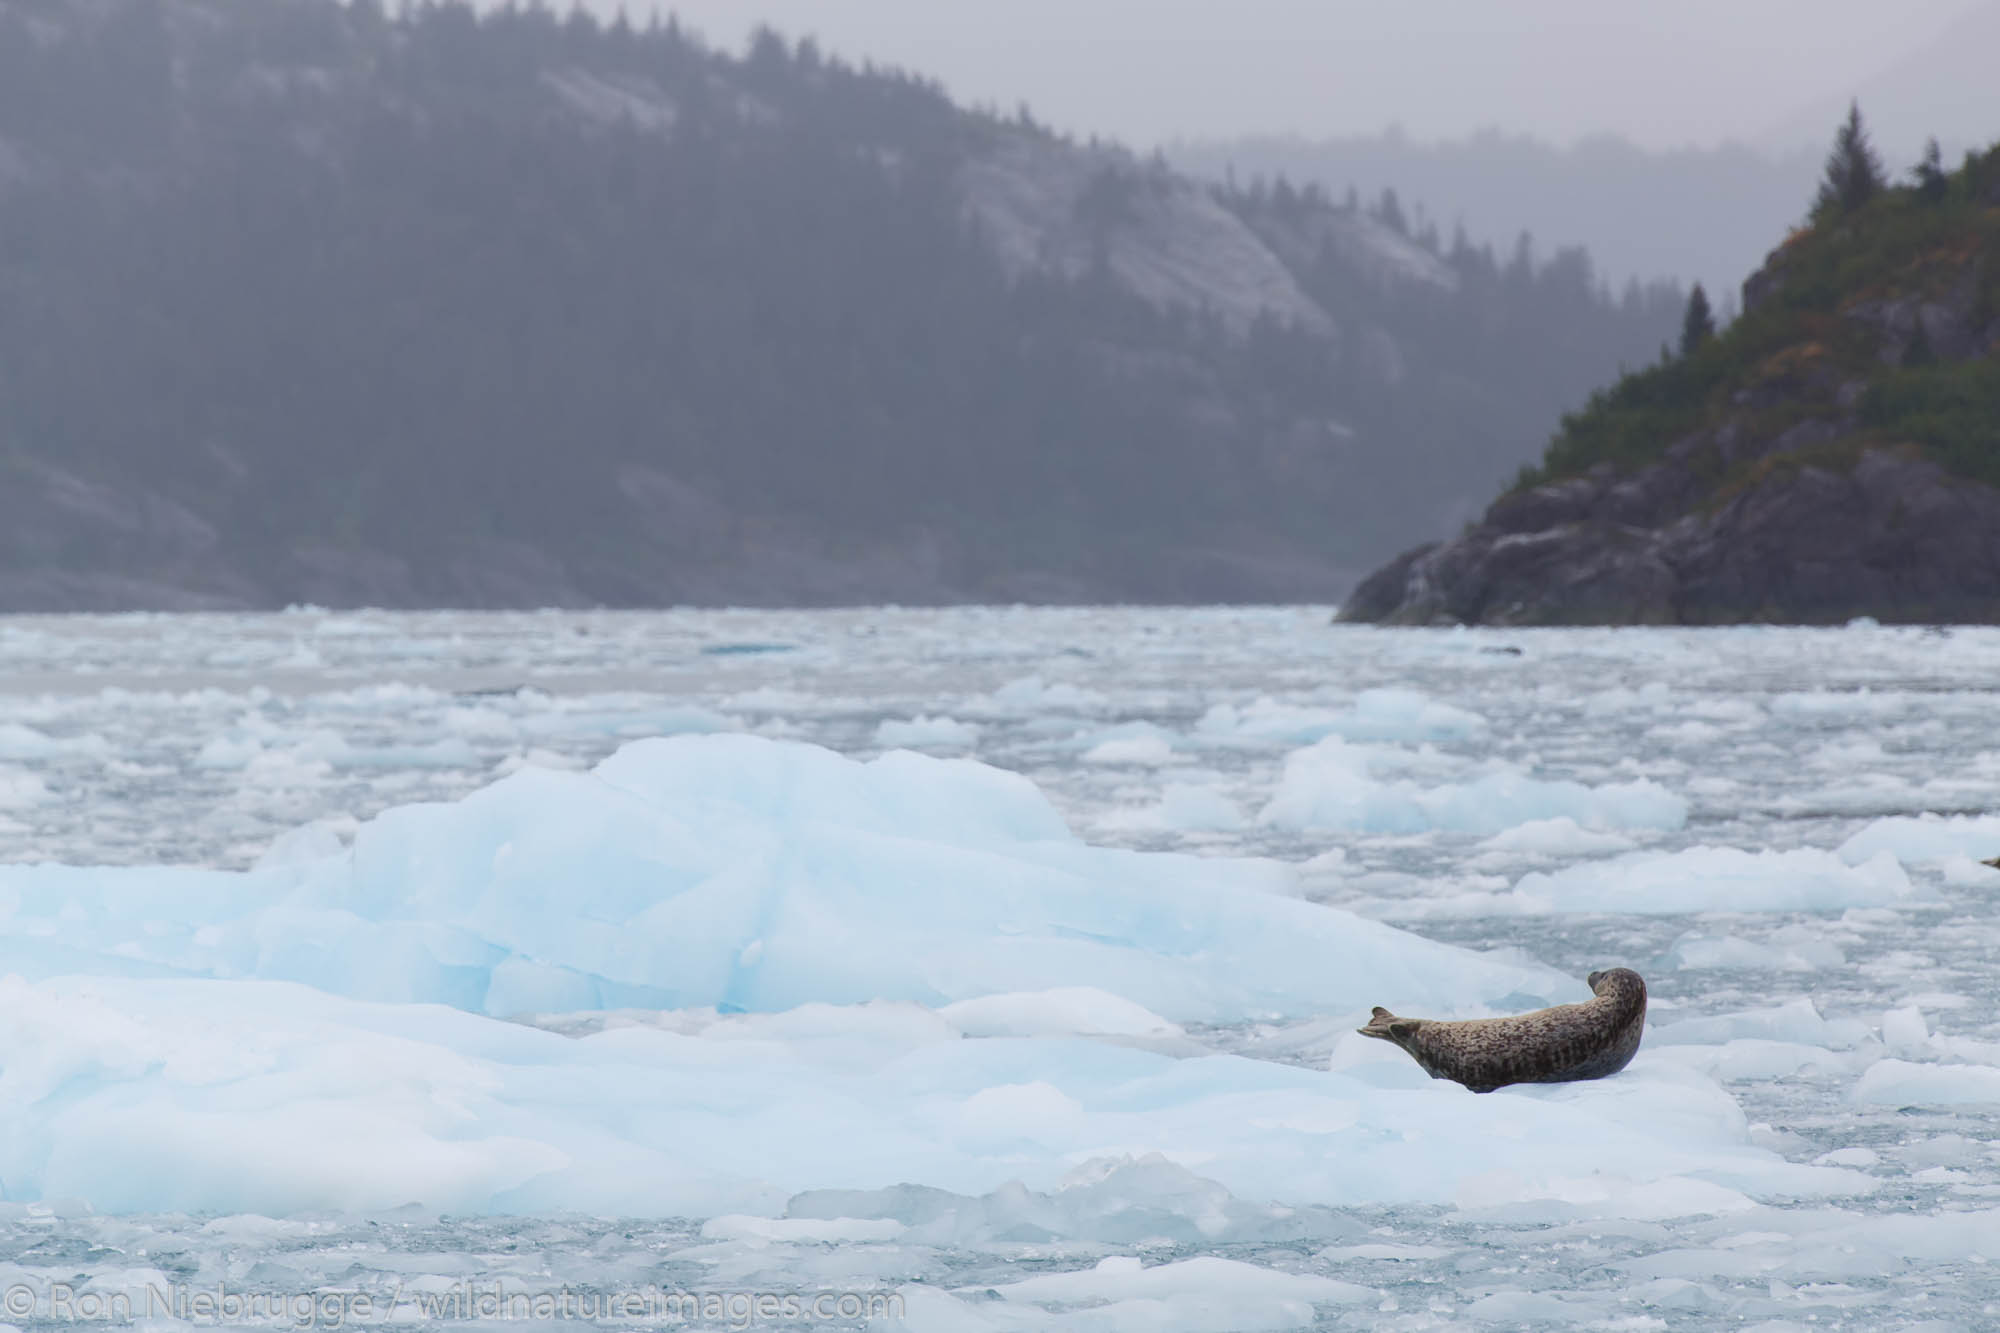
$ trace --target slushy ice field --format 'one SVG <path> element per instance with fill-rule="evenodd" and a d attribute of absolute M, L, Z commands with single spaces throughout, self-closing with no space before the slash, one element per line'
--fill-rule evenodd
<path fill-rule="evenodd" d="M 322 1298 L 309 1322 L 1002 1330 L 2000 1328 L 2000 870 L 2000 630 L 1396 631 L 1330 626 L 1325 608 L 74 617 L 0 620 L 0 1319 L 18 1329 L 129 1321 L 117 1293 L 175 1290 L 183 1306 L 128 1317 L 151 1327 L 293 1323 L 300 1294 Z M 1474 1018 L 1585 998 L 1584 973 L 1616 964 L 1641 970 L 1653 997 L 1642 1050 L 1615 1078 L 1472 1094 L 1353 1032 L 1369 1010 Z M 665 1316 L 603 1303 L 623 1292 L 708 1296 Z M 205 1316 L 186 1293 L 227 1291 L 276 1304 Z M 543 1305 L 449 1306 L 451 1293 L 544 1296 Z"/>

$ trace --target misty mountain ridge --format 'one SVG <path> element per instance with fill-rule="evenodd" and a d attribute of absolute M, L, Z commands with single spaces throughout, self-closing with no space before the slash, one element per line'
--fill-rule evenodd
<path fill-rule="evenodd" d="M 1219 181 L 1281 176 L 1373 200 L 1392 190 L 1403 200 L 1423 201 L 1418 225 L 1460 228 L 1483 244 L 1511 245 L 1524 232 L 1545 247 L 1585 246 L 1610 283 L 1672 279 L 1729 294 L 1759 262 L 1772 234 L 1800 221 L 1824 152 L 1820 149 L 1773 152 L 1735 144 L 1715 149 L 1649 150 L 1612 136 L 1594 136 L 1564 148 L 1495 129 L 1457 141 L 1420 142 L 1393 128 L 1380 134 L 1316 140 L 1294 135 L 1171 145 L 1167 154 L 1184 170 Z"/>
<path fill-rule="evenodd" d="M 1819 143 L 1854 100 L 1867 110 L 1875 143 L 1893 163 L 1915 163 L 1927 139 L 1938 137 L 1949 162 L 1986 146 L 1981 129 L 2000 123 L 2000 78 L 1995 78 L 1993 53 L 2000 50 L 2000 0 L 1975 5 L 1924 46 L 1849 88 L 1834 89 L 1749 136 L 1752 144 L 1781 157 L 1803 145 Z"/>
<path fill-rule="evenodd" d="M 1673 279 L 1729 294 L 1760 263 L 1771 236 L 1802 223 L 1830 130 L 1856 100 L 1868 115 L 1875 144 L 1897 174 L 1914 167 L 1932 136 L 1939 140 L 1948 163 L 1984 146 L 1989 126 L 2000 122 L 2000 80 L 1992 75 L 1993 52 L 2000 49 L 2000 0 L 1970 8 L 1919 49 L 1890 61 L 1872 76 L 1830 87 L 1767 124 L 1744 123 L 1730 142 L 1711 146 L 1643 147 L 1611 133 L 1588 134 L 1562 145 L 1498 127 L 1454 139 L 1417 139 L 1395 125 L 1375 134 L 1266 134 L 1171 143 L 1165 151 L 1183 169 L 1215 179 L 1282 175 L 1338 193 L 1354 188 L 1370 199 L 1389 189 L 1424 203 L 1437 226 L 1462 226 L 1476 240 L 1505 247 L 1524 231 L 1547 247 L 1586 245 L 1610 281 Z"/>
<path fill-rule="evenodd" d="M 847 66 L 767 34 L 733 57 L 678 28 L 423 4 L 394 19 L 366 0 L 0 0 L 0 607 L 613 604 L 1126 599 L 1331 599 L 1368 562 L 1459 516 L 1539 449 L 1557 415 L 1617 368 L 1649 358 L 1679 314 L 1679 290 L 1659 285 L 1609 297 L 1582 251 L 1510 258 L 1416 234 L 1395 210 L 1348 208 L 1285 184 L 1217 189 L 1110 145 L 1067 142 L 1025 119 L 966 112 L 918 77 Z"/>

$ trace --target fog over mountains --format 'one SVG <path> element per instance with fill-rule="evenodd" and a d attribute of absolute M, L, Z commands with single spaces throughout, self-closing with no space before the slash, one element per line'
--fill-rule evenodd
<path fill-rule="evenodd" d="M 670 24 L 597 23 L 585 14 L 421 4 L 400 18 L 362 0 L 0 0 L 0 608 L 321 604 L 508 605 L 1337 597 L 1367 565 L 1472 513 L 1542 445 L 1560 412 L 1671 336 L 1684 296 L 1672 285 L 1607 288 L 1581 250 L 1488 249 L 1427 230 L 1402 207 L 1278 183 L 1218 188 L 1116 147 L 1065 140 L 1024 117 L 964 111 L 921 77 L 860 69 L 769 34 L 736 56 Z"/>
<path fill-rule="evenodd" d="M 1561 146 L 1604 135 L 1656 150 L 1744 143 L 1781 152 L 1820 147 L 1851 96 L 1862 97 L 1892 154 L 1913 159 L 1929 134 L 1970 147 L 1989 137 L 1996 107 L 1990 59 L 1997 0 L 1758 0 L 1701 0 L 1610 6 L 1598 0 L 1435 0 L 1420 6 L 1332 4 L 1303 0 L 1015 0 L 940 4 L 935 0 L 662 0 L 729 49 L 740 49 L 759 25 L 817 39 L 831 53 L 925 70 L 962 102 L 1010 109 L 1025 100 L 1042 119 L 1067 132 L 1106 135 L 1139 147 L 1287 133 L 1316 140 L 1372 135 L 1395 123 L 1423 142 L 1457 142 L 1492 128 Z M 647 0 L 584 0 L 608 20 L 622 5 L 638 16 Z"/>
<path fill-rule="evenodd" d="M 1293 136 L 1170 145 L 1170 160 L 1193 173 L 1219 180 L 1284 176 L 1341 191 L 1352 186 L 1372 200 L 1387 188 L 1415 201 L 1446 230 L 1462 225 L 1475 242 L 1510 246 L 1524 231 L 1544 246 L 1585 246 L 1609 281 L 1668 277 L 1701 282 L 1720 305 L 1735 301 L 1738 287 L 1779 237 L 1804 217 L 1825 154 L 1819 148 L 1777 152 L 1743 146 L 1650 151 L 1618 138 L 1599 136 L 1562 149 L 1534 139 L 1491 131 L 1462 140 L 1425 143 L 1395 132 L 1316 141 Z"/>
<path fill-rule="evenodd" d="M 1990 141 L 2000 110 L 1991 52 L 2000 49 L 2000 0 L 1914 0 L 1892 7 L 1851 0 L 1768 0 L 1750 7 L 1713 0 L 1607 10 L 1586 0 L 1524 0 L 1504 6 L 1448 0 L 1421 7 L 1304 5 L 1292 0 L 1096 0 L 1086 7 L 1050 0 L 940 6 L 917 0 L 676 0 L 673 8 L 735 47 L 760 23 L 822 39 L 832 51 L 909 63 L 936 75 L 960 98 L 1011 108 L 1024 98 L 1059 129 L 1119 136 L 1143 150 L 1160 144 L 1179 166 L 1218 177 L 1233 160 L 1241 178 L 1281 172 L 1342 195 L 1351 184 L 1372 201 L 1387 187 L 1425 208 L 1447 234 L 1460 221 L 1474 240 L 1506 249 L 1526 229 L 1545 250 L 1584 244 L 1615 285 L 1629 276 L 1704 281 L 1713 295 L 1731 291 L 1804 211 L 1834 127 L 1857 96 L 1891 169 L 1909 169 L 1935 134 L 1950 164 Z"/>

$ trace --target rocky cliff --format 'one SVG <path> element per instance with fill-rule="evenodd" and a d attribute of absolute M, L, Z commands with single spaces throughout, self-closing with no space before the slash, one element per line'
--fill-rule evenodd
<path fill-rule="evenodd" d="M 1866 615 L 1885 622 L 2000 622 L 2000 149 L 1972 157 L 1938 189 L 1892 189 L 1862 209 L 1793 234 L 1744 285 L 1744 315 L 1717 339 L 1622 381 L 1565 422 L 1542 462 L 1455 539 L 1411 549 L 1364 580 L 1341 608 L 1342 620 L 1403 624 L 1615 624 L 1836 623 Z"/>

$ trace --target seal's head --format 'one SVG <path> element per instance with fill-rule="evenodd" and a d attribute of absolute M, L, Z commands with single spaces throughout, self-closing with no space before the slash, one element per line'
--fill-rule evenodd
<path fill-rule="evenodd" d="M 1609 995 L 1623 996 L 1632 995 L 1643 1001 L 1646 994 L 1645 983 L 1638 973 L 1628 968 L 1619 967 L 1591 972 L 1585 979 L 1594 995 L 1602 996 Z"/>

